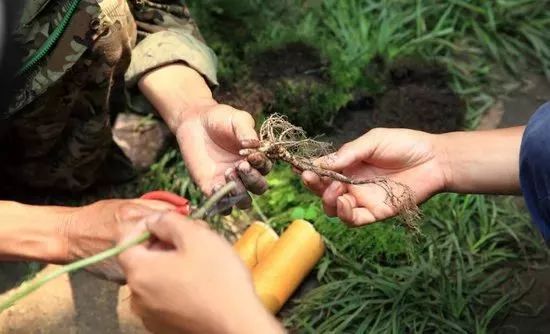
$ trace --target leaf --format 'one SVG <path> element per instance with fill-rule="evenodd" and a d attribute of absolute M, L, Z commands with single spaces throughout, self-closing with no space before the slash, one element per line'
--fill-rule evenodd
<path fill-rule="evenodd" d="M 306 211 L 301 207 L 297 207 L 292 210 L 291 217 L 293 220 L 296 219 L 305 219 L 305 215 Z"/>
<path fill-rule="evenodd" d="M 305 219 L 309 221 L 312 221 L 316 219 L 319 215 L 319 211 L 315 205 L 310 205 L 306 211 L 305 210 L 304 219 Z"/>

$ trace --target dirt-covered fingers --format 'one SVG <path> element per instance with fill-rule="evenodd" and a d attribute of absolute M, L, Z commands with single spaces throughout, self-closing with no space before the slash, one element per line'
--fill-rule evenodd
<path fill-rule="evenodd" d="M 309 171 L 304 171 L 301 175 L 302 181 L 307 188 L 318 196 L 322 197 L 327 187 L 334 181 L 330 179 L 325 177 L 320 177 L 313 172 Z"/>
<path fill-rule="evenodd" d="M 252 204 L 252 200 L 250 196 L 247 191 L 247 189 L 240 177 L 236 169 L 234 168 L 228 168 L 225 173 L 226 182 L 234 181 L 236 185 L 234 189 L 229 193 L 234 196 L 244 194 L 243 199 L 239 201 L 236 205 L 239 209 L 245 209 L 250 208 Z"/>
<path fill-rule="evenodd" d="M 257 151 L 251 153 L 246 156 L 246 158 L 249 164 L 261 174 L 266 175 L 271 171 L 273 164 L 271 160 L 267 158 L 265 154 L 261 152 Z"/>
<path fill-rule="evenodd" d="M 267 181 L 260 172 L 260 171 L 252 167 L 248 161 L 241 161 L 236 164 L 236 169 L 237 173 L 245 188 L 252 193 L 260 195 L 266 191 L 268 187 Z"/>

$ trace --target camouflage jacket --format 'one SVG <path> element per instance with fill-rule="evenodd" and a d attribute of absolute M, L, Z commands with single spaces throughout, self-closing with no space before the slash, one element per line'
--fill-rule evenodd
<path fill-rule="evenodd" d="M 18 182 L 31 186 L 80 190 L 92 184 L 105 169 L 114 145 L 110 126 L 114 113 L 148 105 L 134 103 L 137 91 L 134 87 L 141 76 L 148 71 L 175 62 L 183 62 L 203 75 L 210 84 L 216 84 L 216 57 L 204 42 L 185 5 L 179 0 L 16 0 L 26 2 L 15 37 L 26 53 L 24 71 L 20 74 L 23 84 L 8 112 L 0 117 L 8 122 L 2 140 L 9 143 L 2 148 L 0 153 L 6 173 Z"/>

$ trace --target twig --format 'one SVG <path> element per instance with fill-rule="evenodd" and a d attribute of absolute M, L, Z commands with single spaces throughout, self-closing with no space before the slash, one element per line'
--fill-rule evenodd
<path fill-rule="evenodd" d="M 118 255 L 128 249 L 149 240 L 151 236 L 150 232 L 145 232 L 138 237 L 89 257 L 79 260 L 64 266 L 42 277 L 34 282 L 22 285 L 19 289 L 0 304 L 0 313 L 12 306 L 18 301 L 41 287 L 48 282 L 64 274 L 72 272 L 97 263 Z M 213 206 L 237 186 L 233 180 L 225 185 L 216 192 L 205 202 L 203 206 L 194 212 L 190 217 L 193 219 L 202 219 Z"/>

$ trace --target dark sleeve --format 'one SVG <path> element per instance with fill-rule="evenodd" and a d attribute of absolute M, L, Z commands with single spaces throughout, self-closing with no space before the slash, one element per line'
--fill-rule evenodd
<path fill-rule="evenodd" d="M 521 188 L 528 208 L 532 217 L 532 221 L 541 232 L 547 243 L 550 243 L 550 102 L 540 107 L 534 115 L 530 119 L 523 135 L 520 151 L 520 178 Z"/>

